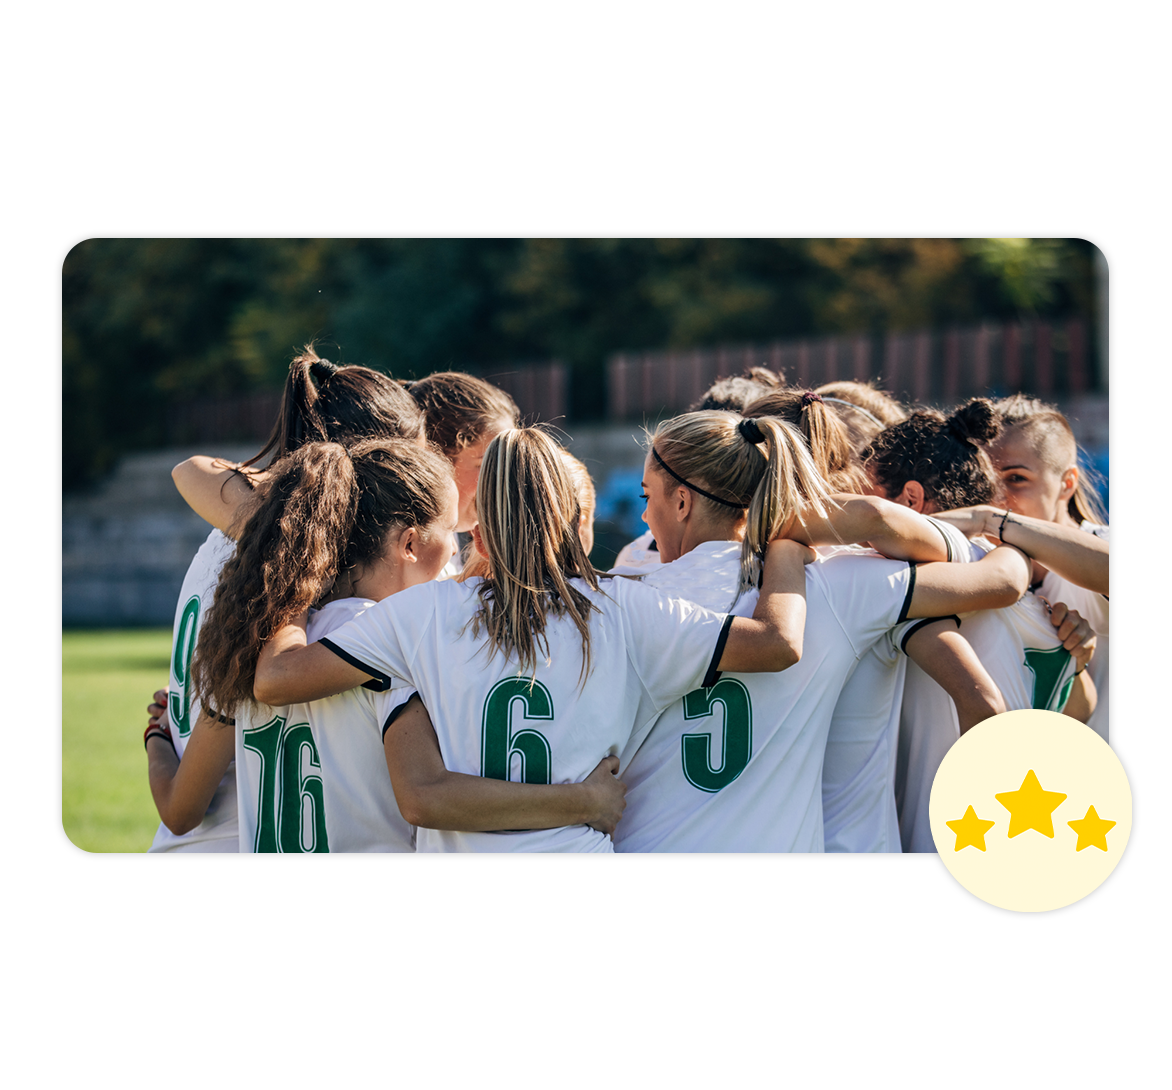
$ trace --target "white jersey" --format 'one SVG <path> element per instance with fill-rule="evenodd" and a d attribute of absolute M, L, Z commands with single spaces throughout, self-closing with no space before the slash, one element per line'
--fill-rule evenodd
<path fill-rule="evenodd" d="M 412 690 L 400 687 L 377 692 L 361 687 L 315 702 L 277 708 L 261 705 L 237 717 L 236 740 L 241 852 L 413 852 L 416 830 L 400 816 L 385 761 L 381 731 L 391 714 L 411 697 Z M 330 603 L 310 616 L 306 637 L 312 642 L 337 629 L 375 604 L 369 600 L 352 598 Z"/>
<path fill-rule="evenodd" d="M 519 675 L 516 657 L 490 653 L 483 634 L 474 636 L 470 622 L 479 607 L 479 578 L 460 584 L 448 580 L 416 586 L 388 598 L 322 641 L 346 660 L 381 679 L 402 678 L 418 690 L 430 714 L 446 768 L 454 772 L 532 783 L 580 783 L 607 753 L 618 755 L 638 730 L 647 728 L 661 710 L 700 684 L 716 668 L 731 619 L 686 602 L 673 601 L 631 579 L 604 580 L 599 592 L 579 580 L 572 581 L 599 609 L 590 614 L 592 673 L 582 682 L 581 636 L 568 617 L 547 618 L 548 656 L 539 652 L 534 678 Z M 419 851 L 613 851 L 611 838 L 583 825 L 545 830 L 485 833 L 418 830 Z"/>
<path fill-rule="evenodd" d="M 1060 644 L 1045 601 L 1030 590 L 1013 606 L 961 615 L 961 632 L 1002 694 L 1008 711 L 1033 708 L 1061 712 L 1069 695 L 1075 668 L 1073 657 Z M 907 852 L 935 852 L 928 816 L 928 807 L 933 778 L 946 752 L 959 737 L 959 723 L 954 704 L 944 691 L 912 662 L 908 666 L 901 720 L 896 787 L 902 845 Z M 973 541 L 970 555 L 975 561 L 985 554 L 992 545 Z"/>
<path fill-rule="evenodd" d="M 662 714 L 646 737 L 626 751 L 620 774 L 628 786 L 627 807 L 614 835 L 617 852 L 816 852 L 823 851 L 822 766 L 829 723 L 843 682 L 864 652 L 899 620 L 909 601 L 910 565 L 865 555 L 821 556 L 806 568 L 807 600 L 802 659 L 781 673 L 725 674 L 712 686 L 693 689 Z M 712 605 L 725 603 L 737 593 L 741 547 L 737 542 L 708 542 L 646 576 L 645 583 Z M 739 615 L 752 613 L 757 597 L 755 590 L 742 597 L 733 611 Z"/>
<path fill-rule="evenodd" d="M 1097 638 L 1097 645 L 1087 669 L 1097 691 L 1097 705 L 1087 724 L 1109 743 L 1109 601 L 1106 596 L 1075 585 L 1050 571 L 1042 582 L 1040 593 L 1050 604 L 1061 602 L 1078 611 L 1089 623 Z M 1083 521 L 1081 529 L 1109 542 L 1109 527 Z"/>
<path fill-rule="evenodd" d="M 236 543 L 217 529 L 213 529 L 194 557 L 184 578 L 175 613 L 169 683 L 168 710 L 173 743 L 181 760 L 192 729 L 200 714 L 199 704 L 189 689 L 190 667 L 199 633 L 211 604 L 222 568 L 235 553 Z M 176 836 L 161 823 L 148 851 L 236 852 L 238 829 L 236 802 L 235 765 L 230 764 L 214 795 L 202 821 L 196 828 L 181 836 Z"/>
<path fill-rule="evenodd" d="M 908 640 L 918 629 L 934 621 L 930 617 L 897 625 L 872 646 L 844 685 L 829 730 L 823 774 L 823 800 L 826 852 L 902 852 L 895 789 L 900 718 L 908 660 L 904 652 Z M 948 561 L 970 559 L 970 543 L 958 530 L 938 520 L 928 518 L 942 532 Z"/>
<path fill-rule="evenodd" d="M 651 532 L 649 530 L 623 547 L 616 558 L 612 572 L 619 572 L 623 574 L 637 574 L 661 567 L 663 562 Z"/>

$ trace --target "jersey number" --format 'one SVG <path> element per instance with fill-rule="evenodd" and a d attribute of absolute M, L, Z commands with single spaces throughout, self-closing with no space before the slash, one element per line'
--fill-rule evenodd
<path fill-rule="evenodd" d="M 190 711 L 191 707 L 190 695 L 187 684 L 197 636 L 200 607 L 200 598 L 194 595 L 186 604 L 180 619 L 173 652 L 171 672 L 179 690 L 169 692 L 169 717 L 172 725 L 181 737 L 186 737 L 191 731 Z"/>
<path fill-rule="evenodd" d="M 552 720 L 554 711 L 550 691 L 540 682 L 511 678 L 499 682 L 491 689 L 484 706 L 482 721 L 481 776 L 508 781 L 514 757 L 519 758 L 520 778 L 518 782 L 544 784 L 551 783 L 551 750 L 546 737 L 539 731 L 529 727 L 513 732 L 511 719 L 514 705 L 519 703 L 524 720 Z"/>
<path fill-rule="evenodd" d="M 253 850 L 258 853 L 295 853 L 328 852 L 320 761 L 308 723 L 299 723 L 287 727 L 285 717 L 278 716 L 266 724 L 243 732 L 243 747 L 258 754 L 261 762 L 257 825 Z"/>
<path fill-rule="evenodd" d="M 1074 678 L 1068 678 L 1064 685 L 1059 683 L 1071 660 L 1070 653 L 1061 647 L 1047 650 L 1025 649 L 1025 665 L 1034 678 L 1032 708 L 1061 712 L 1069 698 Z"/>
<path fill-rule="evenodd" d="M 752 714 L 750 697 L 744 685 L 736 679 L 724 678 L 711 687 L 693 690 L 684 696 L 684 715 L 687 720 L 711 717 L 714 711 L 713 705 L 719 703 L 723 706 L 724 716 L 722 758 L 719 767 L 713 768 L 711 757 L 713 736 L 711 732 L 684 734 L 682 738 L 682 758 L 684 775 L 692 785 L 705 792 L 717 792 L 734 781 L 748 764 L 752 751 Z"/>

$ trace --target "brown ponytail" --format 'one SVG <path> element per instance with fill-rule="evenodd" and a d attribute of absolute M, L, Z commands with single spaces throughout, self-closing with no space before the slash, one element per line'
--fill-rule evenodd
<path fill-rule="evenodd" d="M 804 439 L 818 471 L 832 491 L 865 494 L 868 490 L 868 483 L 846 428 L 842 421 L 816 392 L 791 389 L 779 389 L 751 403 L 744 411 L 747 417 L 772 416 L 782 419 L 797 429 Z"/>
<path fill-rule="evenodd" d="M 418 407 L 402 385 L 381 372 L 358 366 L 338 366 L 320 357 L 310 343 L 291 363 L 279 407 L 277 420 L 265 444 L 259 452 L 241 465 L 250 467 L 269 455 L 274 462 L 309 442 L 344 442 L 363 437 L 398 437 L 417 441 L 423 437 L 424 419 Z"/>
<path fill-rule="evenodd" d="M 193 685 L 203 705 L 230 716 L 240 704 L 250 705 L 256 665 L 261 646 L 274 632 L 328 593 L 338 575 L 356 565 L 369 563 L 383 554 L 387 532 L 397 525 L 427 527 L 437 520 L 453 486 L 450 464 L 438 453 L 402 440 L 360 440 L 349 451 L 334 443 L 307 443 L 274 466 L 259 503 L 242 529 L 236 552 L 222 571 L 192 665 Z"/>

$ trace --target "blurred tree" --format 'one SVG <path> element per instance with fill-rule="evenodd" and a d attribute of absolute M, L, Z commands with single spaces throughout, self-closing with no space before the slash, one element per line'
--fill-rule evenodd
<path fill-rule="evenodd" d="M 1094 313 L 1093 246 L 1072 239 L 235 239 L 94 240 L 74 246 L 63 265 L 63 474 L 66 487 L 82 486 L 108 471 L 121 451 L 164 443 L 167 407 L 196 396 L 279 387 L 294 351 L 313 338 L 332 360 L 366 364 L 409 378 L 448 368 L 479 367 L 561 358 L 572 366 L 572 410 L 579 419 L 599 415 L 605 407 L 605 359 L 616 351 L 755 342 L 825 333 L 910 329 L 991 319 Z"/>

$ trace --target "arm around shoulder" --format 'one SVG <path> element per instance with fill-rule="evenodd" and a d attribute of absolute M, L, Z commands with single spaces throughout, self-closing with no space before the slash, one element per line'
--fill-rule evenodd
<path fill-rule="evenodd" d="M 207 456 L 197 455 L 175 466 L 172 471 L 172 479 L 183 498 L 196 513 L 214 526 L 230 536 L 239 516 L 253 500 L 252 474 L 233 463 Z"/>

